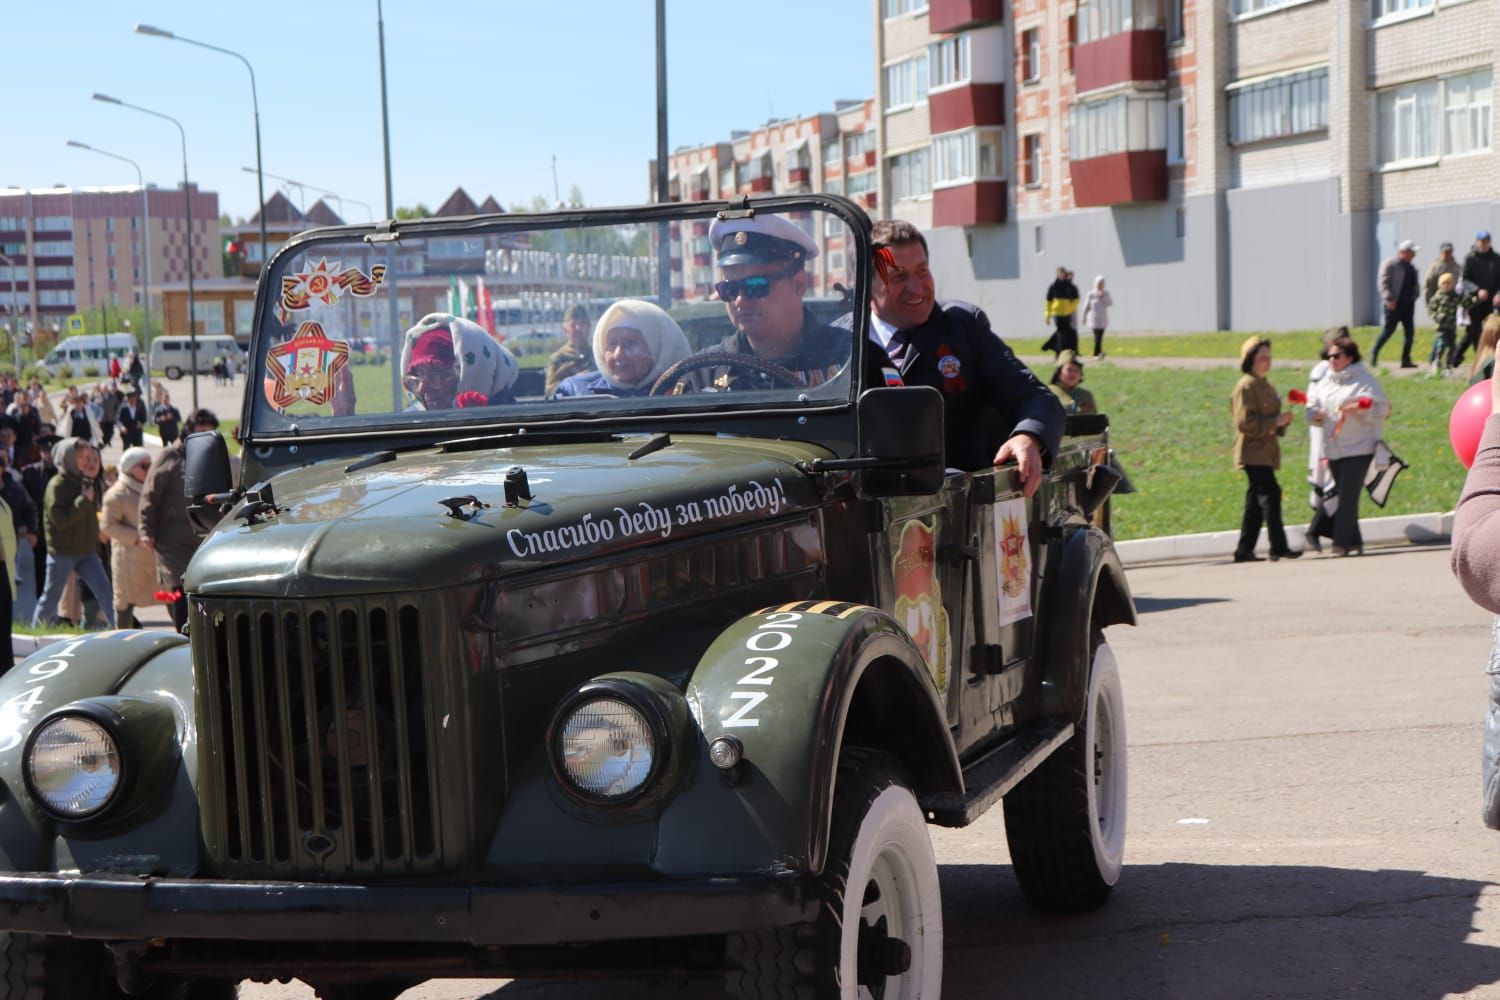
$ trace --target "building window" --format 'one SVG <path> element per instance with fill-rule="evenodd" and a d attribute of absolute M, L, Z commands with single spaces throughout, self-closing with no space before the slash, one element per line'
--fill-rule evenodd
<path fill-rule="evenodd" d="M 1305 0 L 1233 0 L 1233 12 L 1237 15 L 1249 15 L 1268 11 L 1305 2 Z M 1174 0 L 1168 0 L 1169 6 Z M 1180 0 L 1177 1 L 1180 7 Z"/>
<path fill-rule="evenodd" d="M 108 267 L 108 281 L 113 285 L 117 280 L 117 272 L 115 267 Z"/>
<path fill-rule="evenodd" d="M 1034 252 L 1039 255 L 1045 252 L 1044 230 L 1041 224 L 1034 225 L 1033 235 L 1034 239 Z"/>
<path fill-rule="evenodd" d="M 878 171 L 871 170 L 849 176 L 847 183 L 847 195 L 852 197 L 876 190 L 876 180 Z"/>
<path fill-rule="evenodd" d="M 1077 11 L 1080 44 L 1094 41 L 1126 32 L 1158 29 L 1162 27 L 1162 0 L 1080 0 Z"/>
<path fill-rule="evenodd" d="M 979 179 L 994 179 L 1000 177 L 1000 131 L 992 129 L 973 129 L 963 132 L 949 133 L 933 137 L 932 147 L 932 187 L 967 183 Z"/>
<path fill-rule="evenodd" d="M 1491 146 L 1492 94 L 1492 70 L 1485 70 L 1444 80 L 1444 153 L 1451 155 L 1486 150 Z"/>
<path fill-rule="evenodd" d="M 74 306 L 76 302 L 75 290 L 69 289 L 63 290 L 39 290 L 37 294 L 37 302 L 39 306 Z"/>
<path fill-rule="evenodd" d="M 929 167 L 929 150 L 924 148 L 891 157 L 889 161 L 891 198 L 895 200 L 917 198 L 929 194 L 931 190 L 931 181 Z"/>
<path fill-rule="evenodd" d="M 882 0 L 882 9 L 884 17 L 888 19 L 907 14 L 913 14 L 923 12 L 928 9 L 928 0 Z"/>
<path fill-rule="evenodd" d="M 195 302 L 193 310 L 194 323 L 201 335 L 221 335 L 225 334 L 223 302 L 218 301 Z"/>
<path fill-rule="evenodd" d="M 841 249 L 834 249 L 829 251 L 827 268 L 830 274 L 837 275 L 841 274 L 844 270 L 845 251 Z"/>
<path fill-rule="evenodd" d="M 1491 148 L 1492 70 L 1487 70 L 1436 80 L 1428 80 L 1383 91 L 1377 95 L 1379 139 L 1378 155 L 1381 165 L 1428 161 L 1442 155 L 1455 155 Z"/>
<path fill-rule="evenodd" d="M 719 193 L 722 198 L 733 192 L 735 185 L 735 174 L 733 165 L 732 165 L 721 170 L 719 176 Z"/>
<path fill-rule="evenodd" d="M 835 136 L 824 140 L 821 147 L 823 164 L 826 168 L 837 164 L 841 156 L 841 145 L 839 139 Z"/>
<path fill-rule="evenodd" d="M 1326 66 L 1260 80 L 1246 85 L 1231 85 L 1229 90 L 1230 146 L 1324 130 L 1328 127 L 1328 71 Z"/>
<path fill-rule="evenodd" d="M 1122 95 L 1105 100 L 1076 104 L 1069 110 L 1069 158 L 1074 161 L 1131 151 L 1166 150 L 1166 104 L 1163 94 L 1143 94 L 1139 95 Z"/>
<path fill-rule="evenodd" d="M 248 337 L 253 331 L 254 300 L 235 300 L 234 305 L 234 313 L 235 335 Z"/>
<path fill-rule="evenodd" d="M 929 49 L 930 85 L 932 89 L 964 83 L 970 81 L 970 40 L 968 35 L 957 35 L 932 44 Z"/>
<path fill-rule="evenodd" d="M 108 258 L 113 258 L 115 255 L 115 245 L 112 243 L 108 243 L 106 249 L 106 253 Z"/>
<path fill-rule="evenodd" d="M 824 189 L 827 193 L 840 194 L 844 194 L 844 181 L 842 176 L 825 177 L 824 185 Z"/>
<path fill-rule="evenodd" d="M 928 56 L 923 54 L 886 67 L 885 72 L 886 101 L 884 109 L 888 112 L 900 110 L 925 102 L 927 98 L 928 76 Z"/>
<path fill-rule="evenodd" d="M 1038 133 L 1022 136 L 1022 160 L 1021 169 L 1023 185 L 1027 187 L 1039 187 L 1042 182 L 1042 135 Z"/>
<path fill-rule="evenodd" d="M 107 233 L 113 233 L 115 230 L 115 220 L 112 216 L 105 219 L 105 228 Z"/>
<path fill-rule="evenodd" d="M 1066 23 L 1066 72 L 1075 73 L 1075 52 L 1078 40 L 1078 21 L 1076 13 L 1068 16 Z"/>
<path fill-rule="evenodd" d="M 1179 98 L 1168 102 L 1167 107 L 1167 161 L 1170 165 L 1183 163 L 1185 158 L 1185 107 L 1183 99 Z"/>
<path fill-rule="evenodd" d="M 10 217 L 0 216 L 0 231 L 24 231 L 24 219 L 20 217 Z"/>
<path fill-rule="evenodd" d="M 1022 31 L 1020 56 L 1022 72 L 1022 81 L 1027 82 L 1034 82 L 1040 79 L 1041 72 L 1040 30 L 1034 28 Z"/>
<path fill-rule="evenodd" d="M 72 225 L 70 216 L 42 216 L 35 219 L 35 232 L 43 232 L 71 231 Z"/>
<path fill-rule="evenodd" d="M 37 281 L 60 280 L 74 280 L 76 275 L 75 266 L 65 266 L 54 265 L 36 267 L 36 277 Z M 19 272 L 24 276 L 24 268 L 18 268 Z"/>
<path fill-rule="evenodd" d="M 1434 0 L 1372 0 L 1372 18 L 1379 20 L 1384 18 L 1419 12 L 1433 8 Z"/>
<path fill-rule="evenodd" d="M 848 137 L 846 145 L 847 159 L 857 163 L 863 164 L 866 152 L 874 150 L 874 133 L 866 131 L 854 134 Z"/>
<path fill-rule="evenodd" d="M 35 253 L 37 257 L 48 256 L 62 256 L 71 257 L 74 253 L 74 245 L 72 240 L 66 241 L 40 241 L 35 244 Z"/>

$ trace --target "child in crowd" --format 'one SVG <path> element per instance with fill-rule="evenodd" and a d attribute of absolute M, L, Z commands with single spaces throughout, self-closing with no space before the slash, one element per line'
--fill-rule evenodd
<path fill-rule="evenodd" d="M 1427 309 L 1436 326 L 1435 338 L 1429 358 L 1430 374 L 1439 374 L 1440 368 L 1451 369 L 1455 363 L 1457 314 L 1460 308 L 1471 308 L 1475 301 L 1473 294 L 1465 295 L 1456 290 L 1456 279 L 1452 273 L 1444 273 L 1439 276 L 1436 288 L 1427 303 Z"/>

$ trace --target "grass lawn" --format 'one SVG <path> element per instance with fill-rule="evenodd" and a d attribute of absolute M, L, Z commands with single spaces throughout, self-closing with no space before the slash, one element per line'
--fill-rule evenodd
<path fill-rule="evenodd" d="M 1208 333 L 1117 336 L 1105 335 L 1105 348 L 1107 356 L 1119 358 L 1220 358 L 1237 363 L 1239 347 L 1254 331 L 1222 331 Z M 1261 334 L 1272 341 L 1275 356 L 1280 360 L 1317 357 L 1321 344 L 1321 329 Z M 1433 339 L 1433 328 L 1417 326 L 1412 356 L 1424 362 Z M 1350 332 L 1368 358 L 1379 332 L 1379 326 L 1354 327 Z M 1386 360 L 1399 360 L 1401 336 L 1399 332 L 1385 345 Z M 1092 345 L 1092 333 L 1081 330 L 1081 345 L 1088 351 Z M 1022 339 L 1022 352 L 1027 354 L 1027 341 Z"/>
<path fill-rule="evenodd" d="M 1227 400 L 1240 373 L 1237 367 L 1206 370 L 1117 368 L 1106 364 L 1089 367 L 1086 384 L 1111 419 L 1110 439 L 1139 493 L 1118 498 L 1112 507 L 1117 538 L 1127 539 L 1238 528 L 1246 485 L 1244 473 L 1232 467 L 1230 456 L 1234 435 Z M 1447 436 L 1448 415 L 1455 400 L 1467 387 L 1467 381 L 1416 376 L 1381 380 L 1394 406 L 1384 437 L 1395 453 L 1410 465 L 1397 482 L 1383 511 L 1363 496 L 1360 509 L 1363 516 L 1452 510 L 1466 473 L 1452 453 Z M 1284 520 L 1289 524 L 1305 523 L 1308 517 L 1306 474 L 1308 430 L 1301 407 L 1294 407 L 1297 417 L 1282 440 L 1282 465 L 1278 477 L 1284 493 Z M 1309 367 L 1272 372 L 1272 381 L 1284 399 L 1288 388 L 1305 388 Z"/>

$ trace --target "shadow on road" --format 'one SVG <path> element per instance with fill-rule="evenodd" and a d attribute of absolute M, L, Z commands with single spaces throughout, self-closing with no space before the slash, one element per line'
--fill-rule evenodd
<path fill-rule="evenodd" d="M 1078 916 L 1048 918 L 1027 906 L 1007 865 L 942 865 L 946 933 L 944 995 L 954 999 L 1108 996 L 1114 1000 L 1196 998 L 1324 998 L 1351 994 L 1419 1000 L 1460 994 L 1500 980 L 1500 949 L 1467 943 L 1480 893 L 1493 883 L 1433 876 L 1417 871 L 1313 867 L 1171 864 L 1127 867 L 1120 888 L 1101 910 Z M 726 995 L 712 985 L 669 983 L 530 983 L 513 983 L 483 995 L 490 998 L 536 997 L 548 1000 L 631 1000 L 666 996 L 678 1000 L 719 1000 Z"/>
<path fill-rule="evenodd" d="M 1143 614 L 1175 610 L 1182 608 L 1210 604 L 1224 603 L 1229 602 L 1230 598 L 1214 597 L 1172 597 L 1164 598 L 1135 596 L 1134 601 L 1137 612 Z"/>
<path fill-rule="evenodd" d="M 1500 980 L 1500 949 L 1467 943 L 1480 894 L 1493 883 L 1433 876 L 1417 871 L 1314 867 L 1171 864 L 1126 867 L 1120 888 L 1100 911 L 1074 917 L 1044 917 L 1027 908 L 1008 866 L 944 866 L 946 936 L 945 995 L 956 997 L 1108 996 L 1114 998 L 1323 998 L 1352 994 L 1421 1000 L 1459 994 Z"/>

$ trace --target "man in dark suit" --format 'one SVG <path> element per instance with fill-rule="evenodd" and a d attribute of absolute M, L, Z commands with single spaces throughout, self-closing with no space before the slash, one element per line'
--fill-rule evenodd
<path fill-rule="evenodd" d="M 872 282 L 870 338 L 895 362 L 903 384 L 935 387 L 945 396 L 946 459 L 949 466 L 971 471 L 1016 460 L 1024 494 L 1031 496 L 1040 484 L 1043 465 L 1058 453 L 1065 420 L 1061 404 L 993 331 L 985 313 L 976 306 L 958 301 L 937 301 L 925 237 L 910 223 L 886 219 L 873 226 L 876 274 Z"/>
<path fill-rule="evenodd" d="M 1402 240 L 1398 247 L 1397 253 L 1382 263 L 1379 281 L 1384 307 L 1384 325 L 1371 354 L 1370 367 L 1378 366 L 1378 356 L 1382 348 L 1394 333 L 1398 323 L 1403 327 L 1402 368 L 1417 367 L 1411 356 L 1414 333 L 1414 309 L 1420 290 L 1420 278 L 1411 262 L 1419 248 L 1412 240 Z"/>

